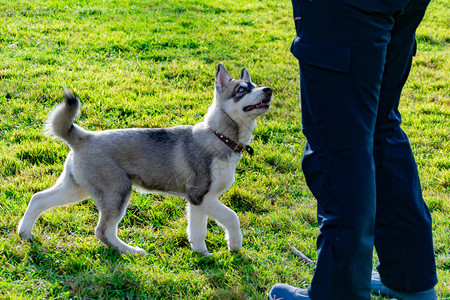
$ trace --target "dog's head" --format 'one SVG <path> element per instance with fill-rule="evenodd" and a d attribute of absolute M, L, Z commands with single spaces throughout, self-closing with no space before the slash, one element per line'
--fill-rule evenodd
<path fill-rule="evenodd" d="M 237 121 L 242 120 L 255 119 L 256 117 L 265 113 L 270 109 L 270 104 L 272 97 L 272 89 L 269 87 L 257 87 L 251 80 L 251 78 L 246 68 L 242 68 L 240 79 L 232 79 L 231 77 L 223 65 L 219 64 L 215 81 L 215 100 L 218 106 L 224 110 L 233 120 Z"/>

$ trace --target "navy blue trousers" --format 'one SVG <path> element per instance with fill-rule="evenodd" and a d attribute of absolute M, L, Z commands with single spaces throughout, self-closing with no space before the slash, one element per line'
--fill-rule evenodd
<path fill-rule="evenodd" d="M 401 116 L 398 110 L 400 95 L 409 73 L 412 59 L 416 49 L 415 30 L 422 19 L 429 0 L 402 0 L 398 1 L 372 0 L 292 0 L 297 35 L 290 50 L 299 61 L 303 132 L 307 139 L 302 165 L 307 183 L 318 202 L 318 218 L 320 233 L 317 240 L 318 258 L 317 267 L 309 289 L 311 299 L 355 300 L 360 299 L 370 299 L 370 282 L 374 246 L 379 258 L 378 270 L 385 285 L 399 291 L 418 291 L 432 288 L 437 282 L 430 213 L 423 199 L 416 165 L 408 139 L 400 127 Z"/>

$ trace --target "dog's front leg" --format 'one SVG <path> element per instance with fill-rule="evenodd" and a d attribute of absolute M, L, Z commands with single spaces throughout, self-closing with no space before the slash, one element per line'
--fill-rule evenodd
<path fill-rule="evenodd" d="M 202 202 L 199 206 L 203 211 L 207 215 L 214 219 L 219 225 L 225 229 L 225 238 L 228 244 L 228 249 L 232 251 L 237 251 L 241 249 L 242 245 L 242 239 L 243 237 L 241 232 L 239 219 L 236 213 L 228 207 L 219 201 L 216 195 L 210 195 L 206 194 Z"/>
<path fill-rule="evenodd" d="M 196 205 L 187 202 L 187 210 L 188 222 L 187 233 L 188 237 L 191 247 L 192 251 L 208 256 L 212 255 L 208 251 L 205 240 L 207 233 L 207 224 L 208 216 Z"/>

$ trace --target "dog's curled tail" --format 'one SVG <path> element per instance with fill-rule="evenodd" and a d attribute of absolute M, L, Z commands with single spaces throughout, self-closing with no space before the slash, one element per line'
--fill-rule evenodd
<path fill-rule="evenodd" d="M 70 146 L 75 147 L 82 141 L 86 131 L 73 123 L 80 111 L 81 102 L 68 88 L 64 88 L 63 101 L 59 105 L 55 107 L 49 115 L 44 127 L 46 134 L 57 139 L 61 140 Z"/>

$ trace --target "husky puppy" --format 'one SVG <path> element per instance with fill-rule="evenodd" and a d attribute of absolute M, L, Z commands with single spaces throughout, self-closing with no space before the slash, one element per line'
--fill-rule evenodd
<path fill-rule="evenodd" d="M 120 253 L 146 253 L 142 248 L 129 246 L 117 237 L 118 225 L 125 213 L 133 186 L 140 191 L 157 192 L 183 197 L 187 200 L 188 238 L 193 251 L 209 255 L 205 242 L 208 216 L 212 218 L 225 229 L 225 237 L 230 251 L 238 251 L 242 245 L 242 235 L 237 214 L 218 200 L 218 197 L 231 187 L 235 178 L 235 170 L 244 150 L 252 154 L 253 150 L 249 146 L 256 123 L 255 119 L 269 110 L 272 96 L 272 89 L 268 87 L 255 87 L 246 68 L 242 69 L 240 79 L 232 79 L 224 66 L 219 65 L 216 73 L 214 99 L 203 121 L 199 124 L 161 128 L 109 130 L 94 132 L 85 130 L 73 123 L 78 114 L 81 105 L 79 100 L 66 88 L 63 100 L 50 114 L 45 127 L 48 134 L 66 143 L 71 149 L 66 159 L 63 172 L 53 187 L 34 194 L 23 217 L 18 224 L 18 232 L 23 239 L 28 240 L 32 235 L 32 229 L 39 216 L 46 210 L 58 206 L 76 203 L 89 197 L 93 198 L 99 211 L 99 220 L 94 234 L 105 244 L 117 249 Z"/>

